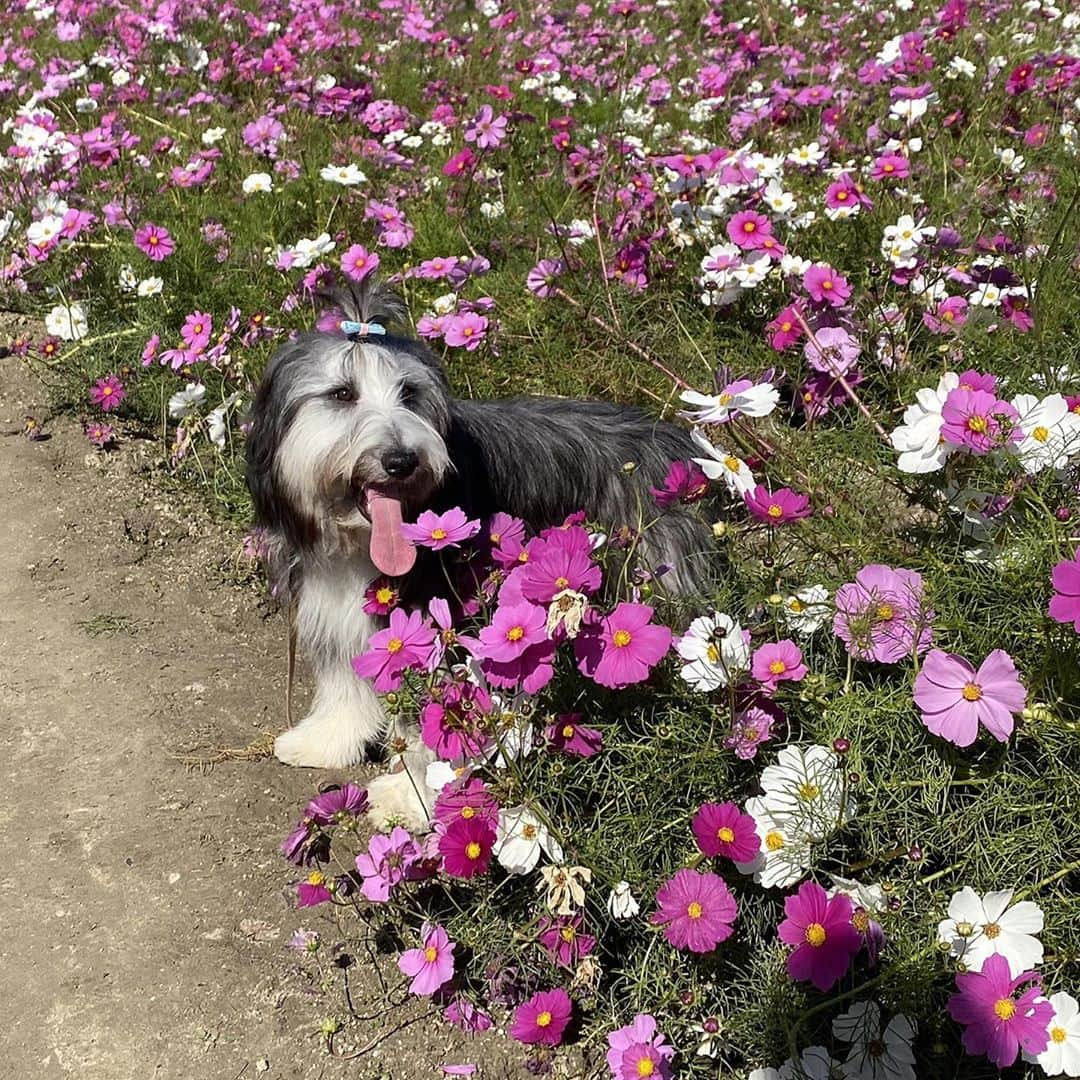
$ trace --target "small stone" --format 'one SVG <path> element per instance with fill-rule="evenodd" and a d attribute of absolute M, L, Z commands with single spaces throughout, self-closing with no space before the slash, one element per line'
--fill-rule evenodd
<path fill-rule="evenodd" d="M 255 1065 L 255 1069 L 257 1073 L 264 1073 L 269 1071 L 270 1066 L 268 1060 L 264 1058 L 256 1060 Z"/>

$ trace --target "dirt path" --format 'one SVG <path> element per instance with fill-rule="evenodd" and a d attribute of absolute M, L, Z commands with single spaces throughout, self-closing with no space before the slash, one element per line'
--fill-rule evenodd
<path fill-rule="evenodd" d="M 346 1062 L 328 1057 L 316 1033 L 323 1018 L 349 1019 L 339 986 L 321 993 L 286 943 L 299 926 L 334 934 L 329 912 L 295 912 L 282 891 L 290 876 L 276 846 L 303 800 L 330 775 L 286 768 L 272 759 L 226 763 L 205 774 L 187 769 L 171 755 L 188 747 L 245 746 L 281 725 L 283 674 L 281 621 L 260 611 L 259 592 L 224 573 L 237 540 L 172 508 L 141 476 L 139 451 L 92 456 L 77 424 L 63 417 L 48 424 L 49 441 L 32 443 L 17 433 L 27 412 L 42 417 L 41 391 L 12 358 L 0 360 L 0 870 L 0 995 L 5 1007 L 0 1076 L 102 1080 L 358 1077 L 400 1080 L 439 1075 L 441 1062 L 476 1062 L 479 1047 L 456 1041 L 444 1025 L 416 1024 L 363 1058 Z M 347 1029 L 336 1043 L 345 1051 L 384 1030 L 381 1020 Z M 354 1000 L 362 1001 L 371 974 L 354 967 Z M 516 1076 L 518 1070 L 489 1062 L 484 1076 Z"/>

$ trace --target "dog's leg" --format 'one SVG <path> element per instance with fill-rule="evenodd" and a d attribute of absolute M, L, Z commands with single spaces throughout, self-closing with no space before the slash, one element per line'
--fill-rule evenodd
<path fill-rule="evenodd" d="M 380 739 L 387 725 L 382 705 L 370 684 L 355 674 L 350 660 L 362 651 L 374 628 L 374 621 L 363 610 L 365 584 L 374 574 L 349 559 L 341 558 L 304 567 L 297 606 L 296 625 L 299 646 L 313 668 L 315 690 L 311 711 L 300 723 L 275 739 L 275 755 L 284 763 L 308 767 L 343 768 L 363 761 L 365 748 Z"/>

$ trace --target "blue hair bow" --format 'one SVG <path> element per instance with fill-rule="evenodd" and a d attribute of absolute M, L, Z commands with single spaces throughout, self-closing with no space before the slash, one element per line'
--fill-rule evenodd
<path fill-rule="evenodd" d="M 356 340 L 373 335 L 382 336 L 386 334 L 386 330 L 383 325 L 373 322 L 358 322 L 344 319 L 339 325 L 341 331 L 352 340 Z"/>

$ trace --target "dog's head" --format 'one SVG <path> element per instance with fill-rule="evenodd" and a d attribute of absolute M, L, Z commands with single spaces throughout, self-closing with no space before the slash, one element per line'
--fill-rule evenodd
<path fill-rule="evenodd" d="M 371 507 L 388 499 L 410 513 L 421 507 L 439 484 L 450 465 L 444 438 L 449 420 L 448 384 L 440 363 L 421 342 L 391 333 L 351 340 L 342 333 L 306 332 L 278 349 L 267 366 L 255 398 L 248 447 L 247 477 L 259 522 L 280 533 L 293 546 L 351 544 L 371 529 Z M 362 285 L 331 294 L 326 298 L 339 319 L 389 326 L 405 318 L 405 306 L 394 292 L 368 278 Z"/>

